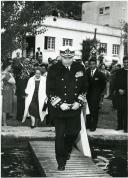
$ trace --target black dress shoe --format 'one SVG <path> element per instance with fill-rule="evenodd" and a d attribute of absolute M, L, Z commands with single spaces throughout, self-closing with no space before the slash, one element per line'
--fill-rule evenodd
<path fill-rule="evenodd" d="M 31 129 L 35 128 L 37 126 L 31 126 Z"/>
<path fill-rule="evenodd" d="M 65 170 L 65 166 L 60 166 L 59 164 L 58 169 L 60 171 L 64 171 Z"/>
<path fill-rule="evenodd" d="M 114 129 L 118 131 L 119 130 L 123 130 L 121 128 L 118 128 Z"/>

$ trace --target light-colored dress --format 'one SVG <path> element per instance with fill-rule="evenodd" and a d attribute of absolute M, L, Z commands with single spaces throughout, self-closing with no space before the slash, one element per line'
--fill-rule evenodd
<path fill-rule="evenodd" d="M 2 82 L 2 86 L 3 84 L 2 89 L 2 93 L 3 97 L 2 102 L 3 100 L 2 105 L 2 111 L 6 113 L 10 113 L 10 114 L 14 113 L 14 101 L 15 103 L 14 98 L 15 92 L 14 94 L 15 84 L 15 80 L 11 73 L 7 72 L 3 74 L 4 76 Z"/>

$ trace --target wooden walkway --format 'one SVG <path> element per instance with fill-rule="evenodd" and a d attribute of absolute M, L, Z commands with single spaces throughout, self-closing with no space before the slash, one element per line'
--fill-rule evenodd
<path fill-rule="evenodd" d="M 42 176 L 45 172 L 45 176 L 48 177 L 73 177 L 71 178 L 78 177 L 110 177 L 109 175 L 104 172 L 101 168 L 97 167 L 93 161 L 89 158 L 88 157 L 84 157 L 79 151 L 74 148 L 71 155 L 70 160 L 67 161 L 66 168 L 64 171 L 58 171 L 57 169 L 57 165 L 55 157 L 54 141 L 30 141 L 30 146 L 35 156 L 37 163 L 40 167 L 39 168 L 42 174 Z"/>

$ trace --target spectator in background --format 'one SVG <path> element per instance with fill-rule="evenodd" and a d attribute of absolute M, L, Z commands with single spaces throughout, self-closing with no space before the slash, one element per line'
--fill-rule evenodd
<path fill-rule="evenodd" d="M 89 62 L 87 61 L 85 61 L 84 66 L 85 68 L 85 72 L 89 67 Z"/>
<path fill-rule="evenodd" d="M 53 65 L 53 61 L 51 57 L 49 57 L 48 60 L 48 69 Z"/>
<path fill-rule="evenodd" d="M 128 56 L 125 56 L 123 59 L 123 63 L 124 67 L 123 68 L 118 70 L 116 73 L 114 81 L 114 88 L 116 101 L 117 115 L 117 130 L 122 130 L 123 128 L 124 132 L 127 132 L 128 131 L 127 128 L 127 122 L 128 112 L 127 114 L 128 110 L 127 95 L 128 94 L 127 91 L 128 71 Z"/>
<path fill-rule="evenodd" d="M 16 93 L 15 93 L 17 97 L 17 114 L 16 118 L 18 121 L 22 121 L 23 113 L 24 113 L 25 99 L 25 90 L 27 83 L 29 76 L 28 78 L 29 74 L 28 71 L 26 69 L 25 64 L 26 66 L 25 61 L 27 59 L 23 58 L 22 58 L 18 56 L 16 56 L 18 57 L 14 59 L 12 64 L 13 72 L 16 83 Z"/>
<path fill-rule="evenodd" d="M 2 73 L 2 93 L 3 97 L 2 108 L 3 115 L 2 117 L 3 121 L 3 125 L 6 126 L 7 124 L 6 120 L 7 118 L 7 114 L 13 114 L 14 112 L 14 104 L 15 100 L 14 102 L 15 84 L 15 80 L 12 74 L 11 63 L 10 63 L 5 66 L 3 67 L 6 67 L 2 69 L 4 70 Z"/>
<path fill-rule="evenodd" d="M 117 64 L 116 66 L 116 70 L 122 69 L 121 68 L 121 64 Z"/>
<path fill-rule="evenodd" d="M 46 99 L 46 77 L 41 75 L 42 71 L 40 67 L 37 67 L 35 70 L 35 75 L 28 80 L 27 86 L 25 90 L 25 106 L 24 115 L 22 121 L 23 122 L 25 122 L 27 116 L 29 115 L 31 117 L 32 125 L 31 123 L 31 128 L 38 126 L 40 120 L 42 122 L 44 119 L 45 115 L 45 111 L 43 111 L 43 107 Z"/>
<path fill-rule="evenodd" d="M 99 106 L 101 97 L 101 93 L 104 91 L 106 84 L 106 79 L 103 73 L 98 70 L 97 68 L 96 57 L 91 57 L 89 63 L 89 69 L 86 70 L 86 73 L 88 81 L 89 86 L 88 88 L 87 95 L 87 99 L 90 111 L 90 115 L 87 118 L 86 126 L 92 131 L 95 131 L 97 127 L 98 122 Z"/>
<path fill-rule="evenodd" d="M 36 60 L 37 60 L 39 64 L 42 64 L 43 59 L 43 55 L 41 51 L 40 52 L 40 47 L 37 48 L 36 56 Z"/>
<path fill-rule="evenodd" d="M 58 62 L 61 61 L 61 56 L 57 56 L 56 59 Z"/>
<path fill-rule="evenodd" d="M 58 61 L 56 58 L 53 60 L 53 64 L 56 64 Z"/>
<path fill-rule="evenodd" d="M 113 109 L 116 109 L 116 103 L 117 105 L 116 100 L 116 98 L 114 88 L 114 82 L 116 74 L 116 73 L 121 67 L 121 65 L 119 64 L 117 65 L 115 64 L 111 66 L 111 68 L 110 75 L 111 73 L 110 78 L 110 85 L 109 92 L 110 90 L 109 94 L 110 93 L 108 98 L 112 99 L 112 103 Z"/>
<path fill-rule="evenodd" d="M 103 104 L 104 95 L 107 98 L 109 96 L 109 84 L 111 84 L 109 83 L 109 79 L 110 79 L 110 72 L 108 70 L 106 70 L 106 67 L 105 64 L 103 63 L 99 66 L 99 69 L 104 75 L 106 79 L 106 87 L 102 93 L 101 95 L 101 104 Z M 106 95 L 106 96 L 105 95 Z"/>

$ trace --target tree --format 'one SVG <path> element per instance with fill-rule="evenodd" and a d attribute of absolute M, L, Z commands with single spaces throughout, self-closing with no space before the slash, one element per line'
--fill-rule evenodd
<path fill-rule="evenodd" d="M 2 60 L 4 60 L 7 58 L 8 54 L 9 53 L 10 53 L 17 48 L 21 47 L 22 45 L 23 39 L 25 38 L 26 34 L 26 33 L 30 33 L 34 35 L 35 35 L 38 33 L 44 33 L 46 29 L 46 27 L 42 25 L 42 23 L 46 15 L 50 15 L 52 14 L 53 2 L 49 2 L 45 1 L 44 2 L 38 1 L 40 2 L 28 1 L 2 1 L 1 6 L 1 22 L 2 32 L 1 36 L 2 46 L 1 54 L 2 56 Z M 40 27 L 42 27 L 40 31 L 38 31 L 36 30 Z"/>
<path fill-rule="evenodd" d="M 89 61 L 89 60 L 91 56 L 95 56 L 98 61 L 99 59 L 99 63 L 101 63 L 103 61 L 103 57 L 102 52 L 106 51 L 105 50 L 105 48 L 101 47 L 100 46 L 100 41 L 99 41 L 95 38 L 93 39 L 89 39 L 83 40 L 82 47 L 82 58 L 83 62 Z"/>
<path fill-rule="evenodd" d="M 122 35 L 124 47 L 124 53 L 127 57 L 128 53 L 128 23 L 125 23 L 123 27 L 123 34 Z"/>

